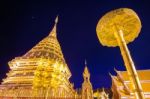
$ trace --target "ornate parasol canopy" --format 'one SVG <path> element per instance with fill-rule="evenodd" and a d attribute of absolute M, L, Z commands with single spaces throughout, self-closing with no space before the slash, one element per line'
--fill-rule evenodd
<path fill-rule="evenodd" d="M 97 35 L 100 42 L 103 46 L 114 47 L 118 46 L 117 40 L 116 39 L 114 35 L 114 32 L 119 32 L 117 31 L 122 30 L 124 38 L 127 44 L 130 42 L 131 42 L 137 37 L 138 37 L 139 34 L 141 29 L 141 22 L 139 18 L 135 12 L 131 9 L 127 8 L 122 8 L 114 10 L 110 12 L 109 12 L 102 17 L 98 23 L 96 29 Z"/>

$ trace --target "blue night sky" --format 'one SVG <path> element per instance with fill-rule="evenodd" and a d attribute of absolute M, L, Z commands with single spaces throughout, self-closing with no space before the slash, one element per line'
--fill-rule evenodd
<path fill-rule="evenodd" d="M 114 9 L 119 8 L 125 7 L 130 8 L 137 12 L 141 20 L 142 24 L 142 29 L 140 34 L 138 38 L 133 42 L 128 45 L 129 48 L 137 69 L 149 69 L 150 55 L 150 30 L 149 26 L 150 22 L 150 3 L 145 0 L 90 0 L 92 1 L 86 0 L 53 0 L 55 1 L 49 0 L 48 2 L 32 0 L 17 0 L 19 1 L 11 0 L 7 0 L 4 2 L 0 1 L 0 54 L 0 80 L 7 76 L 5 75 L 9 69 L 7 62 L 18 56 L 22 56 L 36 44 L 41 40 L 48 35 L 54 24 L 55 17 L 59 14 L 59 22 L 57 28 L 58 39 L 62 48 L 63 53 L 67 63 L 72 73 L 72 78 L 69 80 L 75 84 L 75 88 L 80 88 L 83 81 L 82 73 L 85 66 L 84 61 L 86 58 L 91 77 L 91 81 L 94 88 L 111 87 L 111 79 L 108 73 L 110 72 L 115 76 L 114 67 L 119 70 L 125 70 L 121 55 L 118 47 L 114 48 L 104 47 L 99 43 L 96 33 L 96 26 L 100 18 L 106 13 Z"/>

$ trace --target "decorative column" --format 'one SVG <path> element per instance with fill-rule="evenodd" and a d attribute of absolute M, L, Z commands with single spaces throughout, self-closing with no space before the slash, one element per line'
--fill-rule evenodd
<path fill-rule="evenodd" d="M 134 89 L 136 97 L 139 97 L 136 99 L 144 99 L 144 95 L 142 89 L 142 87 L 140 83 L 140 80 L 139 80 L 137 72 L 135 68 L 134 63 L 132 59 L 129 51 L 123 36 L 123 34 L 122 30 L 119 30 L 119 32 L 115 32 L 114 34 L 116 38 L 119 45 L 120 50 L 125 64 L 128 74 L 129 78 L 133 84 Z"/>

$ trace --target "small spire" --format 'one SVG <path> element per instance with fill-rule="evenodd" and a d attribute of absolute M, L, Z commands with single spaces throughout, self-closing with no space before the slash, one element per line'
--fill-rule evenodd
<path fill-rule="evenodd" d="M 58 20 L 58 15 L 55 19 L 55 23 L 53 28 L 49 35 L 50 36 L 56 37 L 56 33 Z"/>
<path fill-rule="evenodd" d="M 59 23 L 58 22 L 58 14 L 57 17 L 55 19 L 55 24 Z"/>

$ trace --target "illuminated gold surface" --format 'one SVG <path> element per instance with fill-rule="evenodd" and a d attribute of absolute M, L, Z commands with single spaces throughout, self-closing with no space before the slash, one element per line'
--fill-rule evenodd
<path fill-rule="evenodd" d="M 139 79 L 133 62 L 131 57 L 130 53 L 126 44 L 133 41 L 138 35 L 141 29 L 141 24 L 140 20 L 137 15 L 133 10 L 126 8 L 121 8 L 112 11 L 104 15 L 98 23 L 97 27 L 96 29 L 98 38 L 102 45 L 107 46 L 113 46 L 111 47 L 119 46 L 124 62 L 125 65 L 131 82 L 132 82 L 132 86 L 134 90 L 135 95 L 137 99 L 145 99 L 144 96 L 141 84 Z"/>
<path fill-rule="evenodd" d="M 93 96 L 95 97 L 93 98 L 100 99 L 109 99 L 109 95 L 105 92 L 104 87 L 102 91 L 96 90 L 98 91 L 94 92 Z"/>
<path fill-rule="evenodd" d="M 66 63 L 62 53 L 60 45 L 57 39 L 56 30 L 56 26 L 58 21 L 58 17 L 57 17 L 53 28 L 49 35 L 46 37 L 36 45 L 29 51 L 24 55 L 20 57 L 16 57 L 16 58 L 9 62 L 10 69 L 11 69 L 8 74 L 7 72 L 7 77 L 5 78 L 0 86 L 0 99 L 1 99 L 1 97 L 7 98 L 8 97 L 18 98 L 25 97 L 25 98 L 42 97 L 45 99 L 60 98 L 74 98 L 75 94 L 75 90 L 73 89 L 74 85 L 70 83 L 69 78 L 71 77 L 71 73 Z"/>
<path fill-rule="evenodd" d="M 130 81 L 127 71 L 117 71 L 116 69 L 117 76 L 112 76 L 112 90 L 115 95 L 113 97 L 114 99 L 118 99 L 117 94 L 121 94 L 120 95 L 121 98 L 125 97 L 129 99 L 132 97 L 134 98 L 132 99 L 136 99 L 136 98 L 133 93 L 134 93 L 134 88 L 133 90 L 132 83 Z M 150 97 L 150 86 L 149 88 L 150 84 L 150 75 L 149 77 L 150 73 L 150 70 L 138 70 L 137 72 L 139 76 L 140 81 L 143 89 L 144 94 L 146 99 L 149 99 Z M 129 92 L 131 93 L 128 93 Z"/>
<path fill-rule="evenodd" d="M 117 31 L 113 29 L 117 27 L 118 29 L 123 31 L 124 38 L 127 44 L 130 42 L 131 42 L 137 37 L 138 37 L 139 34 L 141 29 L 141 24 L 140 20 L 137 15 L 133 10 L 126 8 L 119 8 L 121 9 L 114 10 L 105 14 L 100 20 L 97 25 L 96 29 L 97 35 L 101 44 L 104 46 L 108 46 L 112 47 L 119 46 L 116 39 L 114 35 L 114 31 L 115 32 Z"/>
<path fill-rule="evenodd" d="M 82 99 L 93 99 L 93 89 L 92 85 L 90 81 L 90 73 L 87 67 L 88 66 L 86 66 L 83 73 L 84 82 L 82 84 Z M 86 63 L 85 61 L 85 65 L 88 65 Z"/>

